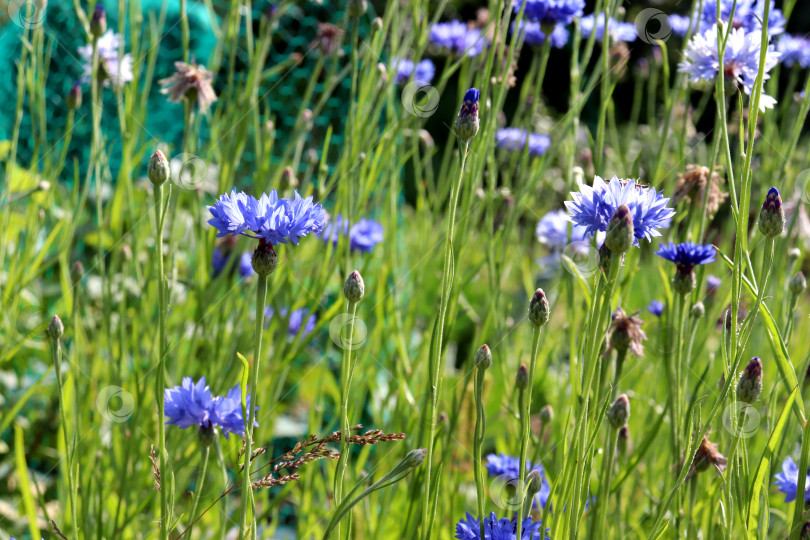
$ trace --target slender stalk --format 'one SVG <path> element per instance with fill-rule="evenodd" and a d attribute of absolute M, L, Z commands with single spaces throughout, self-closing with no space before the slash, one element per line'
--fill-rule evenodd
<path fill-rule="evenodd" d="M 156 233 L 156 255 L 159 314 L 158 366 L 156 378 L 156 398 L 158 406 L 158 439 L 160 471 L 165 478 L 167 457 L 165 441 L 165 422 L 164 409 L 165 375 L 166 302 L 164 282 L 163 233 L 164 224 L 163 219 L 164 193 L 163 184 L 158 184 L 153 186 Z M 160 529 L 160 539 L 164 540 L 168 538 L 168 523 L 170 519 L 167 504 L 167 483 L 160 491 L 160 512 L 161 516 Z"/>
<path fill-rule="evenodd" d="M 442 340 L 446 313 L 452 287 L 454 272 L 452 242 L 457 208 L 469 145 L 469 141 L 461 141 L 458 172 L 451 188 L 449 212 L 445 244 L 441 286 L 439 311 L 436 324 L 434 350 L 430 353 L 434 360 L 431 369 L 428 396 L 430 400 L 429 413 L 426 418 L 428 431 L 426 449 L 427 450 L 423 509 L 423 533 L 426 538 L 430 517 L 430 488 L 435 435 L 434 430 L 437 418 L 438 396 L 438 388 L 440 376 L 442 372 Z"/>
<path fill-rule="evenodd" d="M 530 361 L 528 386 L 523 394 L 523 400 L 520 406 L 521 432 L 520 441 L 519 480 L 518 489 L 520 505 L 519 509 L 518 516 L 524 516 L 524 506 L 527 502 L 525 500 L 526 462 L 530 437 L 530 412 L 533 384 L 537 360 L 540 344 L 540 338 L 541 326 L 534 325 L 533 330 L 532 353 Z M 521 539 L 522 529 L 522 520 L 517 518 L 517 524 L 516 537 Z M 531 505 L 531 500 L 527 503 Z"/>
<path fill-rule="evenodd" d="M 610 484 L 617 442 L 618 432 L 614 427 L 609 425 L 606 446 L 607 446 L 605 456 L 603 460 L 601 473 L 602 477 L 600 484 L 600 495 L 598 501 L 599 508 L 598 513 L 599 517 L 597 521 L 599 533 L 607 537 L 607 512 L 610 495 Z"/>
<path fill-rule="evenodd" d="M 262 355 L 262 341 L 264 325 L 264 311 L 267 293 L 267 280 L 268 274 L 257 274 L 256 317 L 253 369 L 249 383 L 250 389 L 250 398 L 246 434 L 240 515 L 240 525 L 239 540 L 245 538 L 249 528 L 247 519 L 249 506 L 251 515 L 254 513 L 254 501 L 252 495 L 252 486 L 250 474 L 254 441 L 253 437 L 255 418 L 256 401 L 260 362 Z"/>
<path fill-rule="evenodd" d="M 187 531 L 183 534 L 188 534 L 188 538 L 192 538 L 191 530 L 195 522 L 197 509 L 202 496 L 205 479 L 207 472 L 210 450 L 210 446 L 207 445 L 202 448 L 203 455 L 197 485 L 195 492 L 194 498 L 189 516 L 191 521 Z"/>
<path fill-rule="evenodd" d="M 60 417 L 65 447 L 66 459 L 68 466 L 68 493 L 71 512 L 72 527 L 74 538 L 79 538 L 78 531 L 78 524 L 75 492 L 74 465 L 73 461 L 74 457 L 69 440 L 67 417 L 66 412 L 61 369 L 62 361 L 62 354 L 60 338 L 52 339 L 52 351 L 59 398 Z"/>
<path fill-rule="evenodd" d="M 483 391 L 485 370 L 476 366 L 475 394 L 476 416 L 474 443 L 474 469 L 477 497 L 477 502 L 479 525 L 479 529 L 481 536 L 481 540 L 484 540 L 484 503 L 485 499 L 484 484 L 484 480 L 482 466 L 482 447 L 485 431 L 485 417 L 483 401 Z"/>
<path fill-rule="evenodd" d="M 350 426 L 348 416 L 348 405 L 351 377 L 352 347 L 354 335 L 354 322 L 356 317 L 357 303 L 349 300 L 348 304 L 347 313 L 351 313 L 351 318 L 349 322 L 349 329 L 348 344 L 344 347 L 341 365 L 341 402 L 340 406 L 341 420 L 340 454 L 337 465 L 334 482 L 334 498 L 336 508 L 341 504 L 343 496 L 343 481 L 348 460 L 349 446 L 348 441 L 350 434 Z M 337 531 L 337 538 L 341 538 L 340 529 L 340 521 L 336 523 Z"/>

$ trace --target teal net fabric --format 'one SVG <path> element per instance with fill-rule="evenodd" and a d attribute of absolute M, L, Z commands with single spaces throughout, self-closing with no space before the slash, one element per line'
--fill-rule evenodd
<path fill-rule="evenodd" d="M 319 52 L 307 53 L 317 36 L 319 23 L 329 22 L 341 26 L 345 20 L 340 1 L 293 3 L 284 10 L 273 35 L 272 44 L 265 69 L 284 61 L 294 52 L 305 56 L 300 64 L 262 81 L 259 88 L 261 124 L 274 119 L 278 141 L 274 146 L 273 164 L 284 167 L 290 163 L 279 163 L 286 141 L 283 136 L 293 128 L 297 112 L 303 105 L 302 96 L 312 76 Z M 47 129 L 50 152 L 59 152 L 67 118 L 65 99 L 72 85 L 82 77 L 83 62 L 77 50 L 86 42 L 70 0 L 52 1 L 47 6 L 42 26 L 53 53 L 46 84 Z M 180 0 L 141 0 L 143 26 L 149 25 L 150 16 L 157 19 L 165 2 L 166 20 L 158 49 L 152 88 L 149 93 L 144 145 L 154 141 L 168 144 L 171 152 L 178 152 L 182 144 L 183 110 L 181 105 L 168 102 L 156 82 L 174 73 L 174 62 L 182 59 Z M 7 99 L 0 100 L 0 140 L 10 140 L 13 131 L 17 89 L 17 63 L 20 57 L 22 28 L 7 20 L 0 30 L 0 65 L 5 76 L 0 78 L 0 90 Z M 315 150 L 320 155 L 326 130 L 330 124 L 333 130 L 331 148 L 340 148 L 350 89 L 350 77 L 345 77 L 339 84 L 320 116 L 314 118 L 306 148 Z M 84 83 L 82 104 L 76 111 L 73 135 L 62 180 L 71 182 L 74 174 L 71 162 L 77 158 L 82 179 L 90 159 L 91 115 L 89 83 Z M 216 45 L 211 15 L 204 4 L 191 0 L 187 3 L 190 34 L 190 54 L 200 64 L 207 65 Z M 104 92 L 102 126 L 112 178 L 116 178 L 120 163 L 120 130 L 115 93 L 107 87 Z M 17 152 L 17 161 L 22 167 L 38 169 L 42 164 L 33 163 L 34 143 L 31 133 L 30 105 L 26 96 Z M 248 52 L 245 47 L 245 25 L 249 23 L 242 17 L 235 75 L 237 86 L 247 78 Z M 249 20 L 255 37 L 259 33 L 261 20 L 271 7 L 271 3 L 253 2 Z M 106 7 L 108 29 L 118 30 L 118 1 L 108 0 L 100 3 Z M 240 170 L 248 172 L 254 169 L 253 144 L 249 141 L 240 163 Z M 228 66 L 225 60 L 214 80 L 215 91 L 219 94 L 225 90 Z M 218 24 L 227 14 L 230 2 L 215 1 L 213 5 Z M 360 40 L 369 34 L 370 14 L 362 18 Z M 348 36 L 344 34 L 342 65 L 349 60 Z M 315 88 L 314 99 L 318 97 L 327 84 L 322 75 Z M 207 123 L 203 121 L 203 131 L 198 136 L 203 148 L 207 141 Z M 132 52 L 128 28 L 124 34 L 124 52 Z M 145 174 L 149 152 L 145 152 L 145 157 L 137 174 Z"/>

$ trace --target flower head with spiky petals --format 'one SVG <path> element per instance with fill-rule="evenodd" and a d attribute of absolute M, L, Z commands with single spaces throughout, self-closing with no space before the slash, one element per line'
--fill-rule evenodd
<path fill-rule="evenodd" d="M 713 245 L 709 244 L 704 245 L 691 242 L 685 242 L 678 244 L 671 243 L 667 244 L 663 244 L 655 254 L 665 259 L 675 263 L 679 269 L 683 268 L 686 271 L 690 271 L 697 265 L 701 265 L 715 262 L 716 250 Z"/>
<path fill-rule="evenodd" d="M 639 240 L 643 238 L 650 240 L 661 235 L 658 229 L 669 227 L 671 218 L 676 212 L 667 205 L 670 199 L 651 188 L 639 185 L 635 181 L 620 179 L 614 176 L 609 182 L 596 175 L 593 186 L 582 185 L 579 192 L 571 193 L 573 200 L 565 202 L 573 223 L 585 227 L 588 234 L 592 235 L 598 232 L 606 232 L 609 221 L 619 206 L 627 205 L 632 216 L 634 229 L 635 245 L 639 245 Z"/>
<path fill-rule="evenodd" d="M 213 410 L 213 423 L 221 428 L 227 440 L 229 432 L 239 436 L 244 436 L 244 420 L 242 408 L 240 385 L 238 384 L 229 390 L 226 396 L 219 396 L 215 398 Z M 250 393 L 248 392 L 246 396 L 246 410 L 250 411 Z M 258 423 L 254 421 L 254 426 L 258 426 Z M 258 406 L 254 409 L 258 410 Z"/>
<path fill-rule="evenodd" d="M 494 512 L 484 519 L 484 539 L 489 540 L 549 540 L 542 528 L 542 523 L 538 521 L 533 521 L 531 517 L 525 518 L 522 522 L 522 529 L 520 538 L 516 538 L 516 521 L 505 518 L 499 519 Z M 478 518 L 467 512 L 465 519 L 460 520 L 456 527 L 456 540 L 480 540 L 482 536 Z"/>
<path fill-rule="evenodd" d="M 518 13 L 525 2 L 524 18 L 527 20 L 535 21 L 545 24 L 570 24 L 577 17 L 582 16 L 585 5 L 585 0 L 514 0 L 514 12 Z"/>
<path fill-rule="evenodd" d="M 799 472 L 798 467 L 792 457 L 788 457 L 783 461 L 782 468 L 782 472 L 776 474 L 775 477 L 776 480 L 775 485 L 781 492 L 785 494 L 785 502 L 789 503 L 795 500 L 798 492 Z M 810 503 L 810 475 L 805 474 L 805 501 Z"/>
<path fill-rule="evenodd" d="M 748 32 L 761 33 L 766 0 L 720 0 L 720 19 L 724 22 L 730 22 L 733 28 L 741 28 Z M 770 0 L 770 6 L 768 20 L 768 34 L 772 36 L 783 33 L 786 22 L 782 11 L 776 8 L 773 0 Z M 717 18 L 717 0 L 704 0 L 701 21 L 703 29 L 712 26 L 716 26 Z M 735 12 L 731 19 L 732 8 Z"/>
<path fill-rule="evenodd" d="M 577 242 L 585 240 L 588 236 L 587 229 L 582 226 L 573 224 L 568 213 L 562 209 L 549 212 L 538 221 L 535 232 L 538 241 L 550 249 L 555 250 L 561 250 L 570 242 Z M 569 241 L 569 225 L 571 229 Z"/>
<path fill-rule="evenodd" d="M 719 62 L 717 27 L 713 26 L 705 32 L 695 35 L 690 41 L 685 51 L 684 59 L 679 65 L 679 71 L 687 73 L 692 83 L 703 80 L 712 81 L 720 72 L 730 80 L 743 87 L 746 94 L 751 96 L 758 73 L 761 47 L 761 36 L 759 32 L 747 32 L 741 28 L 731 30 L 724 53 L 722 71 Z M 781 54 L 770 44 L 765 57 L 764 81 L 770 77 L 768 73 L 778 62 Z M 777 100 L 763 93 L 760 98 L 760 110 L 765 110 L 774 106 Z"/>
<path fill-rule="evenodd" d="M 238 234 L 262 240 L 267 243 L 274 245 L 290 242 L 297 245 L 300 238 L 307 235 L 320 233 L 324 226 L 326 215 L 321 205 L 313 202 L 312 197 L 303 198 L 296 191 L 293 199 L 279 198 L 276 191 L 272 190 L 270 194 L 264 194 L 258 199 L 241 192 L 237 193 L 235 189 L 230 193 L 222 195 L 213 206 L 207 207 L 213 217 L 207 222 L 218 231 L 218 236 L 234 235 Z M 246 233 L 251 231 L 255 236 Z"/>
<path fill-rule="evenodd" d="M 172 424 L 184 429 L 193 426 L 209 427 L 213 422 L 214 399 L 203 375 L 198 382 L 194 383 L 191 377 L 183 377 L 182 385 L 169 389 L 165 389 L 164 399 L 165 415 L 169 419 L 166 424 Z"/>

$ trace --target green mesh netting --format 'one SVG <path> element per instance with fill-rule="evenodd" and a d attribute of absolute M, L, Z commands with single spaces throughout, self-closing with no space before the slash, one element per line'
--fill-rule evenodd
<path fill-rule="evenodd" d="M 46 87 L 49 142 L 53 144 L 61 138 L 68 118 L 64 99 L 74 82 L 81 78 L 83 66 L 77 49 L 86 43 L 71 1 L 50 1 L 46 10 L 43 27 L 53 52 Z M 153 86 L 149 92 L 146 134 L 179 149 L 182 141 L 182 106 L 168 102 L 160 92 L 157 81 L 174 73 L 173 63 L 182 57 L 179 0 L 142 0 L 143 25 L 148 25 L 151 15 L 156 19 L 166 3 L 166 20 L 157 55 Z M 294 52 L 305 54 L 318 33 L 318 22 L 342 23 L 344 15 L 338 1 L 297 4 L 286 9 L 274 33 L 267 67 L 280 63 Z M 295 113 L 302 107 L 301 98 L 311 78 L 318 55 L 310 53 L 297 67 L 260 82 L 261 111 L 270 111 L 280 133 L 289 132 L 295 121 Z M 22 28 L 6 20 L 0 32 L 0 48 L 4 77 L 0 78 L 0 89 L 7 98 L 0 102 L 0 140 L 8 140 L 13 132 L 16 90 L 17 62 L 20 55 Z M 321 115 L 314 119 L 314 128 L 309 134 L 309 147 L 320 152 L 327 127 L 332 124 L 332 149 L 342 145 L 343 122 L 346 115 L 350 82 L 346 77 L 335 91 Z M 188 7 L 190 34 L 190 53 L 200 64 L 207 64 L 216 45 L 210 13 L 202 3 L 190 1 Z M 82 168 L 89 162 L 91 126 L 89 86 L 85 84 L 83 103 L 77 111 L 73 137 L 68 154 L 68 164 L 75 157 Z M 119 168 L 119 123 L 115 93 L 105 88 L 102 127 L 108 150 L 109 165 L 114 179 Z M 19 140 L 17 159 L 23 167 L 33 167 L 34 140 L 31 136 L 30 109 L 26 98 Z M 241 83 L 247 76 L 248 53 L 244 46 L 245 22 L 243 18 L 236 67 L 236 81 Z M 250 21 L 255 36 L 259 31 L 259 24 L 271 3 L 253 3 Z M 101 1 L 107 11 L 108 28 L 118 30 L 118 2 L 114 0 Z M 228 66 L 224 64 L 214 80 L 215 89 L 219 94 L 224 90 Z M 254 169 L 254 155 L 247 149 L 239 165 L 247 171 Z M 213 3 L 217 17 L 225 17 L 230 2 L 219 1 Z M 274 147 L 276 159 L 283 151 L 285 142 L 282 138 Z M 315 91 L 315 99 L 325 87 L 325 81 L 319 79 Z M 63 173 L 63 179 L 70 180 L 74 174 L 69 164 Z M 128 30 L 124 34 L 124 51 L 131 51 Z M 364 18 L 361 37 L 369 34 L 368 18 Z M 349 46 L 344 45 L 344 58 L 348 60 Z M 141 172 L 145 172 L 147 154 Z M 207 140 L 202 132 L 201 141 Z"/>

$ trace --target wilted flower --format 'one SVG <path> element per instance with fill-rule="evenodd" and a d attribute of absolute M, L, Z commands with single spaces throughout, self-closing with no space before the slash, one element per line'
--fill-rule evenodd
<path fill-rule="evenodd" d="M 612 17 L 608 19 L 608 31 L 611 42 L 625 42 L 629 43 L 635 41 L 638 36 L 635 24 L 616 20 Z M 593 31 L 596 35 L 595 39 L 600 42 L 604 41 L 604 35 L 605 17 L 604 12 L 595 17 L 593 13 L 580 18 L 580 26 L 583 38 L 589 38 Z"/>
<path fill-rule="evenodd" d="M 623 352 L 629 351 L 638 357 L 644 354 L 643 342 L 648 338 L 641 328 L 643 321 L 635 315 L 628 315 L 621 307 L 612 313 L 612 322 L 610 326 L 610 334 L 609 345 L 606 350 L 605 355 L 609 355 L 612 350 Z"/>
<path fill-rule="evenodd" d="M 456 55 L 465 55 L 471 57 L 481 54 L 487 44 L 487 39 L 478 28 L 468 28 L 467 24 L 457 20 L 448 22 L 440 22 L 433 25 L 430 30 L 429 38 L 431 43 Z"/>
<path fill-rule="evenodd" d="M 759 32 L 747 32 L 741 28 L 734 28 L 729 35 L 723 57 L 724 64 L 722 72 L 725 77 L 742 86 L 746 94 L 751 95 L 758 72 L 761 47 L 761 36 Z M 696 82 L 702 80 L 713 81 L 720 70 L 719 61 L 717 27 L 712 25 L 708 30 L 693 37 L 685 50 L 684 59 L 679 65 L 679 70 L 688 74 L 691 81 Z M 777 64 L 780 55 L 771 44 L 766 52 L 764 80 L 769 78 L 768 72 Z M 777 101 L 772 97 L 761 93 L 759 110 L 763 111 L 774 106 Z"/>
<path fill-rule="evenodd" d="M 132 66 L 132 60 L 129 53 L 119 56 L 119 50 L 121 37 L 110 29 L 97 40 L 99 60 L 99 67 L 98 78 L 106 85 L 120 87 L 133 79 Z M 89 44 L 79 47 L 78 51 L 84 62 L 84 70 L 82 81 L 86 83 L 90 81 L 92 76 L 93 50 L 93 45 Z"/>
<path fill-rule="evenodd" d="M 532 156 L 543 156 L 551 144 L 550 136 L 544 134 L 532 133 L 527 134 L 526 130 L 518 128 L 504 128 L 497 131 L 495 137 L 497 147 L 503 149 L 522 153 L 527 146 L 528 148 L 528 154 Z"/>
<path fill-rule="evenodd" d="M 702 209 L 706 188 L 709 182 L 710 171 L 708 167 L 696 165 L 687 165 L 686 172 L 678 174 L 678 178 L 672 199 L 674 204 L 684 201 L 691 203 L 693 209 Z M 714 171 L 711 175 L 711 184 L 709 190 L 706 211 L 711 219 L 728 196 L 728 194 L 721 191 L 721 186 L 725 181 Z"/>
<path fill-rule="evenodd" d="M 714 467 L 717 471 L 721 472 L 725 471 L 727 463 L 727 458 L 718 451 L 716 444 L 711 442 L 705 437 L 701 442 L 695 456 L 689 472 L 688 477 L 706 470 L 710 467 Z"/>
<path fill-rule="evenodd" d="M 183 62 L 175 62 L 176 73 L 170 77 L 160 80 L 159 83 L 165 87 L 161 89 L 161 94 L 169 94 L 169 102 L 178 103 L 185 98 L 191 102 L 196 100 L 201 113 L 206 113 L 213 102 L 218 100 L 211 84 L 214 75 L 203 66 L 195 63 L 187 64 Z"/>
<path fill-rule="evenodd" d="M 391 64 L 393 68 L 396 72 L 393 80 L 398 84 L 402 84 L 408 82 L 413 76 L 413 80 L 424 83 L 430 83 L 435 75 L 435 66 L 431 60 L 425 59 L 415 64 L 412 60 L 406 59 L 394 59 Z"/>
<path fill-rule="evenodd" d="M 657 229 L 669 227 L 671 218 L 676 212 L 666 205 L 670 200 L 653 189 L 639 185 L 634 180 L 624 180 L 614 176 L 609 182 L 596 175 L 593 186 L 582 185 L 579 192 L 571 193 L 573 200 L 564 202 L 573 222 L 584 227 L 590 235 L 600 231 L 606 232 L 610 219 L 620 205 L 627 205 L 632 216 L 634 228 L 635 246 L 641 238 L 650 239 L 662 235 Z"/>
<path fill-rule="evenodd" d="M 313 46 L 319 49 L 323 55 L 330 56 L 339 51 L 343 30 L 331 23 L 318 23 L 318 29 L 315 41 L 313 42 Z"/>

